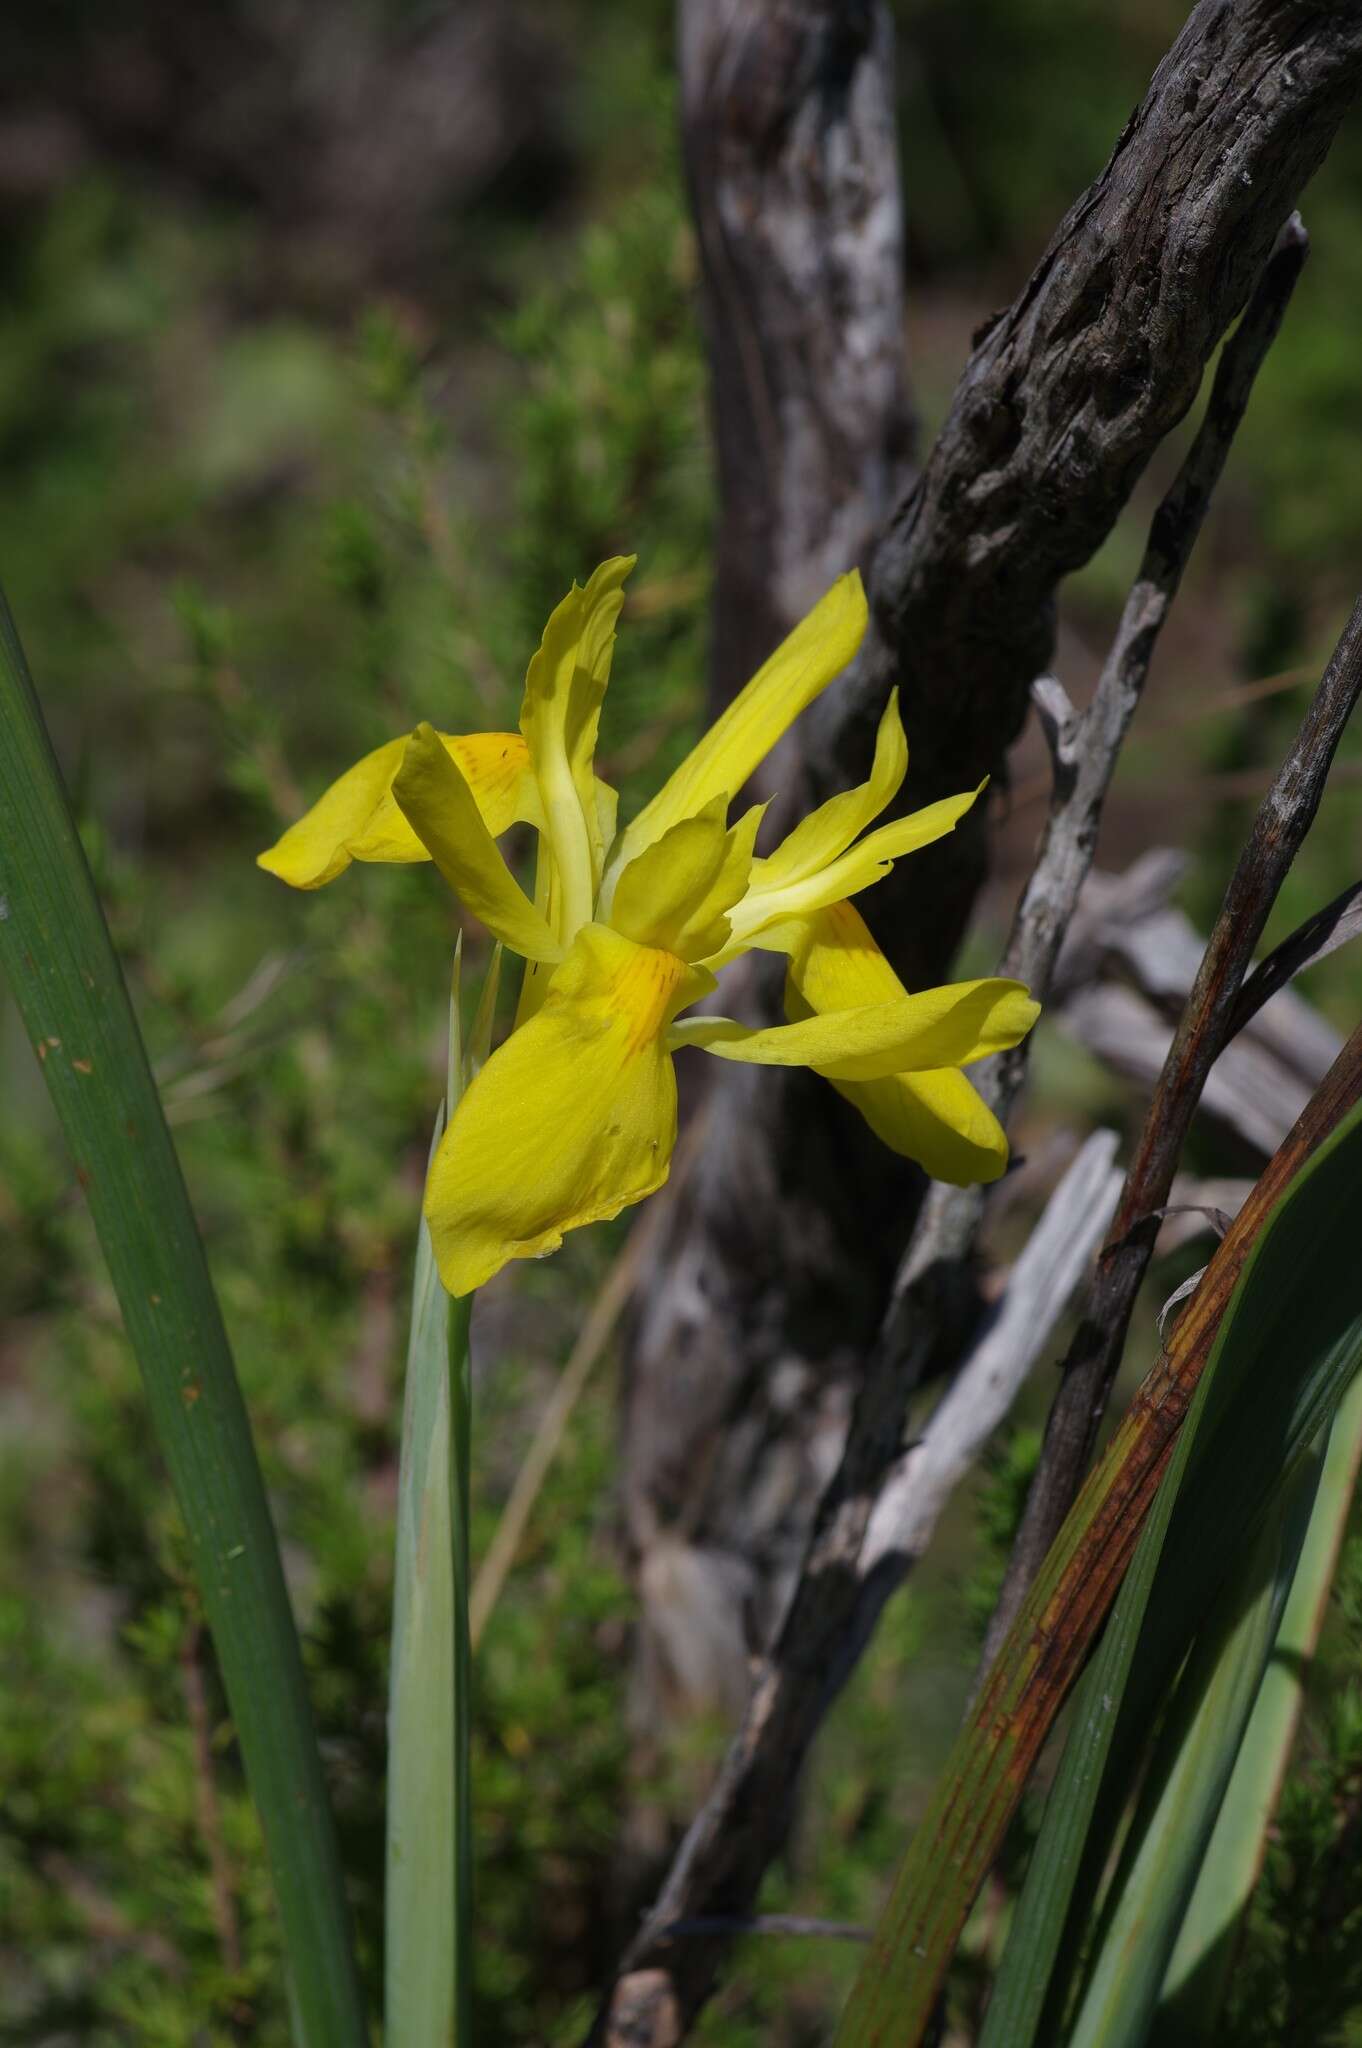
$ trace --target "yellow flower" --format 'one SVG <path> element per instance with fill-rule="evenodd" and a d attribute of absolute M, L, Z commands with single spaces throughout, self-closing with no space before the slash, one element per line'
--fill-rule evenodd
<path fill-rule="evenodd" d="M 887 873 L 894 859 L 947 834 L 979 795 L 977 790 L 869 830 L 897 793 L 907 771 L 907 747 L 895 697 L 884 712 L 868 782 L 821 805 L 764 858 L 754 852 L 762 805 L 728 824 L 729 803 L 795 718 L 853 657 L 866 627 L 865 599 L 857 574 L 841 578 L 730 705 L 642 811 L 617 834 L 615 794 L 593 772 L 598 723 L 631 558 L 612 558 L 556 608 L 528 671 L 518 733 L 442 736 L 426 724 L 364 757 L 259 862 L 294 887 L 317 888 L 356 860 L 434 861 L 466 909 L 527 963 L 515 1028 L 465 1091 L 438 1149 L 427 1184 L 426 1210 L 441 1276 L 451 1293 L 467 1294 L 512 1259 L 552 1252 L 568 1229 L 613 1216 L 664 1182 L 677 1132 L 672 1053 L 688 1044 L 730 1060 L 813 1067 L 854 1103 L 884 1142 L 949 1182 L 992 1181 L 1005 1169 L 1008 1145 L 999 1125 L 960 1068 L 1020 1041 L 1039 1011 L 1021 983 L 990 978 L 909 994 L 848 899 Z M 718 1016 L 678 1014 L 715 988 L 717 971 L 753 946 L 787 955 L 786 1023 L 757 1030 Z M 495 841 L 516 821 L 539 834 L 533 897 L 513 877 Z"/>

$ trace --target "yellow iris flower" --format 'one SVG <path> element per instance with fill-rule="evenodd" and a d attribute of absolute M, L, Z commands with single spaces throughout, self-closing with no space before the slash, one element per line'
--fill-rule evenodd
<path fill-rule="evenodd" d="M 641 812 L 617 833 L 615 794 L 593 774 L 597 729 L 630 558 L 613 558 L 559 604 L 529 665 L 518 733 L 443 736 L 426 724 L 366 755 L 260 858 L 260 865 L 297 888 L 318 888 L 354 861 L 433 861 L 468 911 L 527 964 L 515 1029 L 467 1087 L 438 1149 L 427 1184 L 426 1210 L 440 1274 L 451 1294 L 469 1293 L 512 1259 L 552 1252 L 568 1229 L 612 1217 L 665 1181 L 677 1133 L 673 1052 L 688 1044 L 730 1060 L 813 1067 L 857 1107 L 885 1144 L 956 1184 L 994 1180 L 1007 1164 L 1006 1136 L 960 1068 L 1020 1041 L 1039 1012 L 1021 983 L 987 978 L 909 994 L 848 899 L 887 873 L 894 859 L 947 834 L 980 793 L 976 790 L 867 831 L 897 793 L 907 770 L 907 745 L 895 698 L 883 714 L 868 782 L 823 803 L 764 858 L 753 851 L 763 805 L 728 823 L 728 804 L 793 721 L 856 653 L 868 616 L 859 576 L 840 579 L 729 706 Z M 757 1029 L 713 1015 L 678 1016 L 716 986 L 717 971 L 752 946 L 787 955 L 786 1024 Z M 495 841 L 516 821 L 539 834 L 533 897 L 516 882 Z"/>

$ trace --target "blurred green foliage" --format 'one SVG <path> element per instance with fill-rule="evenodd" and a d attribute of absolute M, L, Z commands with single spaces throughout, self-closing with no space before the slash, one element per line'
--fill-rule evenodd
<path fill-rule="evenodd" d="M 668 8 L 560 0 L 541 9 L 562 44 L 566 190 L 501 185 L 458 221 L 448 275 L 339 304 L 285 287 L 267 211 L 112 159 L 89 161 L 0 237 L 0 558 L 177 1132 L 233 1337 L 302 1620 L 370 1990 L 379 1984 L 385 1676 L 402 1327 L 428 1117 L 439 1089 L 452 913 L 427 873 L 369 868 L 303 901 L 256 872 L 252 854 L 358 753 L 425 716 L 452 730 L 513 721 L 522 669 L 552 603 L 608 551 L 640 553 L 608 708 L 605 757 L 628 802 L 682 749 L 702 710 L 711 496 L 691 241 L 680 190 Z M 277 1943 L 253 1822 L 112 1298 L 13 1012 L 0 1007 L 0 2042 L 284 2043 Z M 574 1422 L 478 1661 L 479 2040 L 571 2042 L 626 1927 L 612 1872 L 633 1783 L 627 1678 L 631 1599 L 614 1547 L 614 1391 L 603 1373 Z M 956 330 L 1005 297 L 1103 157 L 1179 15 L 1167 4 L 1115 15 L 1088 0 L 908 0 L 898 9 L 919 383 L 930 415 L 959 370 Z M 1160 684 L 1165 711 L 1194 692 L 1318 659 L 1347 590 L 1362 505 L 1353 309 L 1362 280 L 1362 144 L 1349 138 L 1308 202 L 1316 254 L 1261 388 L 1185 601 L 1220 664 Z M 791 1852 L 762 1906 L 864 1923 L 956 1723 L 1036 1442 L 1029 1419 L 955 1511 L 932 1560 L 893 1608 L 814 1759 Z M 1355 1553 L 1253 1937 L 1239 2037 L 1265 2043 L 1269 2010 L 1335 2028 L 1355 2005 L 1347 1863 L 1358 1803 Z M 486 1545 L 553 1374 L 618 1239 L 602 1230 L 488 1295 L 482 1324 L 475 1549 Z M 1245 715 L 1217 714 L 1133 756 L 1135 782 L 1160 797 L 1170 762 L 1206 785 L 1177 821 L 1198 859 L 1188 897 L 1203 916 L 1216 904 L 1244 810 L 1213 778 L 1273 765 L 1302 701 L 1302 685 Z M 730 2045 L 820 2041 L 859 1956 L 850 1944 L 749 1938 L 700 2035 Z M 1351 878 L 1357 809 L 1346 785 L 1330 800 L 1281 916 L 1294 919 Z M 1150 505 L 1143 500 L 1069 596 L 1079 634 L 1107 624 Z M 957 1993 L 966 2028 L 998 1933 L 999 1899 L 981 1907 Z M 1359 979 L 1345 955 L 1318 983 L 1342 1023 L 1356 1014 Z M 695 1789 L 694 1751 L 675 1764 L 675 1819 Z M 1342 1893 L 1310 1875 L 1326 1850 Z"/>

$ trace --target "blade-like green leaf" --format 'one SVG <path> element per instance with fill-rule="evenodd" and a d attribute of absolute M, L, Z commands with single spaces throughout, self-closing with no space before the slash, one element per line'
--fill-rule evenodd
<path fill-rule="evenodd" d="M 1227 1581 L 1178 1684 L 1174 1704 L 1160 1730 L 1150 1769 L 1103 1915 L 1096 1950 L 1069 2041 L 1071 2048 L 1138 2048 L 1147 2038 L 1173 1947 L 1259 1691 L 1304 1538 L 1318 1480 L 1319 1460 L 1300 1466 L 1288 1488 L 1279 1491 L 1241 1568 Z"/>
<path fill-rule="evenodd" d="M 1029 2048 L 1041 2026 L 1055 1962 L 1064 1935 L 1115 1726 L 1115 1705 L 1122 1696 L 1163 1552 L 1169 1522 L 1204 1405 L 1208 1374 L 1204 1376 L 1157 1494 L 1093 1660 L 1078 1689 L 1072 1724 L 989 2001 L 978 2048 Z"/>
<path fill-rule="evenodd" d="M 454 1863 L 454 1746 L 440 1734 L 449 1727 L 454 1649 L 453 1581 L 448 1479 L 449 1411 L 446 1347 L 447 1299 L 436 1272 L 428 1228 L 422 1218 L 417 1249 L 407 1361 L 399 1474 L 388 1737 L 385 1939 L 385 2039 L 404 2048 L 442 2048 L 449 2041 L 454 1999 Z M 431 1150 L 443 1132 L 443 1107 Z"/>
<path fill-rule="evenodd" d="M 1348 1391 L 1332 1427 L 1309 1527 L 1275 1643 L 1174 1951 L 1160 2001 L 1157 2025 L 1159 2043 L 1178 2048 L 1215 2038 L 1244 1914 L 1261 1869 L 1269 1829 L 1293 1745 L 1304 1693 L 1304 1672 L 1315 1651 L 1362 1461 L 1362 1376 L 1357 1377 Z"/>
<path fill-rule="evenodd" d="M 76 1164 L 142 1376 L 157 1437 L 188 1529 L 195 1572 L 269 1854 L 289 1968 L 295 2025 L 307 2048 L 350 2048 L 366 2035 L 351 1949 L 342 1879 L 296 1635 L 264 1489 L 216 1297 L 162 1108 L 8 609 L 0 596 L 0 957 Z"/>
<path fill-rule="evenodd" d="M 471 1654 L 469 1640 L 469 1475 L 471 1446 L 470 1301 L 447 1297 L 436 1270 L 429 1231 L 422 1217 L 416 1255 L 400 1459 L 389 1717 L 385 1970 L 386 2040 L 396 2048 L 467 2048 L 472 2040 L 472 1835 L 470 1774 Z M 432 1139 L 431 1157 L 474 1069 L 488 1054 L 501 949 L 497 948 L 466 1044 L 461 1025 L 462 940 L 456 946 L 450 1006 L 447 1096 Z"/>
<path fill-rule="evenodd" d="M 1258 1229 L 1205 1369 L 1210 1382 L 1165 1541 L 1166 1568 L 1146 1613 L 1104 1773 L 1103 1800 L 1130 1781 L 1129 1762 L 1221 1583 L 1242 1556 L 1271 1500 L 1290 1480 L 1334 1410 L 1362 1354 L 1362 1292 L 1354 1281 L 1355 1217 L 1362 1177 L 1362 1105 L 1354 1099 L 1335 1128 L 1291 1180 Z M 839 2048 L 865 2048 L 888 2035 L 907 2046 L 924 2038 L 951 1943 L 998 1844 L 1022 1781 L 1015 1762 L 1023 1741 L 1033 1747 L 1062 1695 L 1061 1587 L 1100 1614 L 1100 1590 L 1080 1588 L 1074 1574 L 1087 1528 L 1108 1512 L 1124 1517 L 1127 1465 L 1140 1448 L 1141 1421 L 1125 1446 L 1120 1434 L 1066 1523 L 1010 1638 L 944 1773 L 925 1824 L 910 1849 L 841 2023 Z M 1337 1069 L 1342 1102 L 1354 1097 L 1352 1049 Z M 1022 1713 L 1028 1681 L 1038 1688 L 1038 1707 Z M 1089 1838 L 1109 1839 L 1100 1822 Z"/>

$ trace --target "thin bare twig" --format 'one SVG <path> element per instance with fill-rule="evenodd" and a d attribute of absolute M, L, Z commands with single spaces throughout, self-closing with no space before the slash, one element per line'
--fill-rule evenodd
<path fill-rule="evenodd" d="M 1362 881 L 1355 882 L 1299 926 L 1254 968 L 1244 981 L 1224 1031 L 1227 1041 L 1237 1035 L 1268 1001 L 1298 975 L 1362 932 Z"/>
<path fill-rule="evenodd" d="M 801 1573 L 773 1647 L 757 1668 L 746 1714 L 709 1796 L 692 1823 L 653 1908 L 632 1944 L 589 2039 L 608 2048 L 662 2048 L 683 2038 L 709 1991 L 730 1937 L 719 1933 L 669 1951 L 662 1933 L 673 1922 L 744 1912 L 788 1829 L 794 1783 L 817 1729 L 865 1647 L 885 1602 L 912 1561 L 899 1551 L 881 1551 L 868 1565 L 865 1540 L 872 1513 L 899 1460 L 909 1398 L 925 1379 L 954 1369 L 969 1344 L 978 1310 L 971 1263 L 983 1207 L 982 1190 L 932 1185 L 920 1215 L 857 1398 L 839 1467 L 820 1502 Z M 1027 980 L 1042 1000 L 1095 846 L 1103 802 L 1161 630 L 1260 367 L 1276 333 L 1307 251 L 1305 232 L 1294 214 L 1281 234 L 1236 331 L 1224 347 L 1201 428 L 1154 519 L 1145 555 L 1092 704 L 1078 716 L 1057 682 L 1044 677 L 1033 693 L 1051 745 L 1056 781 L 1050 821 L 1006 949 L 1003 971 Z M 1004 1118 L 1025 1075 L 1025 1053 L 989 1062 L 978 1085 Z"/>
<path fill-rule="evenodd" d="M 986 1641 L 985 1662 L 1002 1640 L 1081 1483 L 1121 1356 L 1134 1300 L 1149 1262 L 1158 1228 L 1157 1211 L 1167 1202 L 1185 1139 L 1212 1064 L 1224 1046 L 1237 1011 L 1244 976 L 1275 899 L 1316 814 L 1337 745 L 1362 691 L 1362 603 L 1358 598 L 1294 743 L 1260 809 L 1236 867 L 1154 1094 L 1079 1331 L 1070 1347 L 1004 1589 Z"/>

